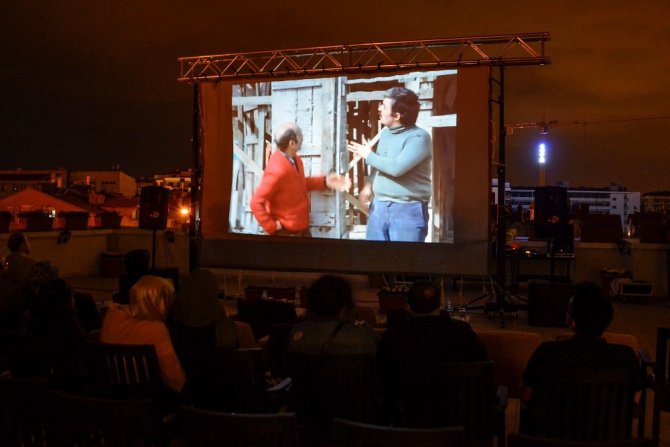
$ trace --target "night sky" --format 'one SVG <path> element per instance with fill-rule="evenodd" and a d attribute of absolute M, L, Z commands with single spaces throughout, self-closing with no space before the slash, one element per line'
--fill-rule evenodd
<path fill-rule="evenodd" d="M 670 25 L 670 3 L 666 0 L 625 1 L 579 0 L 545 2 L 533 1 L 450 1 L 446 0 L 400 1 L 288 1 L 60 0 L 8 0 L 0 3 L 0 78 L 2 89 L 0 113 L 0 169 L 33 168 L 107 169 L 117 164 L 130 175 L 149 175 L 191 166 L 192 86 L 177 82 L 179 56 L 343 44 L 547 31 L 552 35 L 546 51 L 553 63 L 542 67 L 511 67 L 506 70 L 506 122 L 558 121 L 544 138 L 549 150 L 547 185 L 566 180 L 572 186 L 608 186 L 612 181 L 643 192 L 670 188 L 670 118 Z M 540 129 L 517 129 L 507 139 L 507 176 L 513 185 L 535 185 L 540 175 L 535 159 Z"/>

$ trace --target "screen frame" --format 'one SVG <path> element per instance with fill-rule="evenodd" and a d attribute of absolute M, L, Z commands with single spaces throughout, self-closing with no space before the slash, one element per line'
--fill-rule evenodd
<path fill-rule="evenodd" d="M 199 265 L 203 267 L 299 271 L 323 271 L 379 273 L 398 272 L 439 274 L 488 275 L 490 246 L 491 150 L 489 67 L 458 69 L 458 119 L 454 173 L 455 181 L 454 213 L 455 239 L 453 243 L 408 243 L 309 238 L 292 238 L 228 233 L 228 217 L 232 163 L 232 130 L 220 124 L 230 112 L 232 81 L 202 82 L 198 84 L 201 152 L 200 212 Z"/>

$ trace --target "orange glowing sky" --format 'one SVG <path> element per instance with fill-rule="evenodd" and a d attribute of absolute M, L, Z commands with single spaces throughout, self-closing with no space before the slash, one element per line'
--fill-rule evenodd
<path fill-rule="evenodd" d="M 552 36 L 546 50 L 553 63 L 543 67 L 510 67 L 506 72 L 506 122 L 558 120 L 546 137 L 548 148 L 547 185 L 563 179 L 573 186 L 604 186 L 614 181 L 641 192 L 670 188 L 669 118 L 594 123 L 613 119 L 670 116 L 670 26 L 670 4 L 667 0 L 623 1 L 618 0 L 510 1 L 387 0 L 383 2 L 358 0 L 320 2 L 311 0 L 276 1 L 74 0 L 25 0 L 4 2 L 0 10 L 1 85 L 0 168 L 43 168 L 102 169 L 116 164 L 132 175 L 146 175 L 190 166 L 192 91 L 189 85 L 176 82 L 179 56 L 324 45 L 548 31 Z M 538 179 L 535 150 L 540 131 L 524 128 L 507 137 L 508 179 L 514 184 L 534 185 Z M 583 125 L 567 125 L 574 121 L 587 122 Z"/>

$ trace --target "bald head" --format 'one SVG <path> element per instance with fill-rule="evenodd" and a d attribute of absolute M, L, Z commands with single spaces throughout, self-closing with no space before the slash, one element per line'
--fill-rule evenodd
<path fill-rule="evenodd" d="M 286 152 L 290 155 L 295 155 L 300 148 L 303 140 L 302 131 L 296 123 L 292 122 L 287 122 L 278 127 L 275 133 L 275 142 L 277 146 L 282 152 Z"/>

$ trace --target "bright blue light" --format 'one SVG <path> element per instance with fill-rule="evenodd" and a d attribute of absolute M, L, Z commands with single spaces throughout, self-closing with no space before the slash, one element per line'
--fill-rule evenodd
<path fill-rule="evenodd" d="M 546 147 L 544 143 L 540 143 L 538 147 L 538 161 L 541 165 L 546 163 Z"/>

